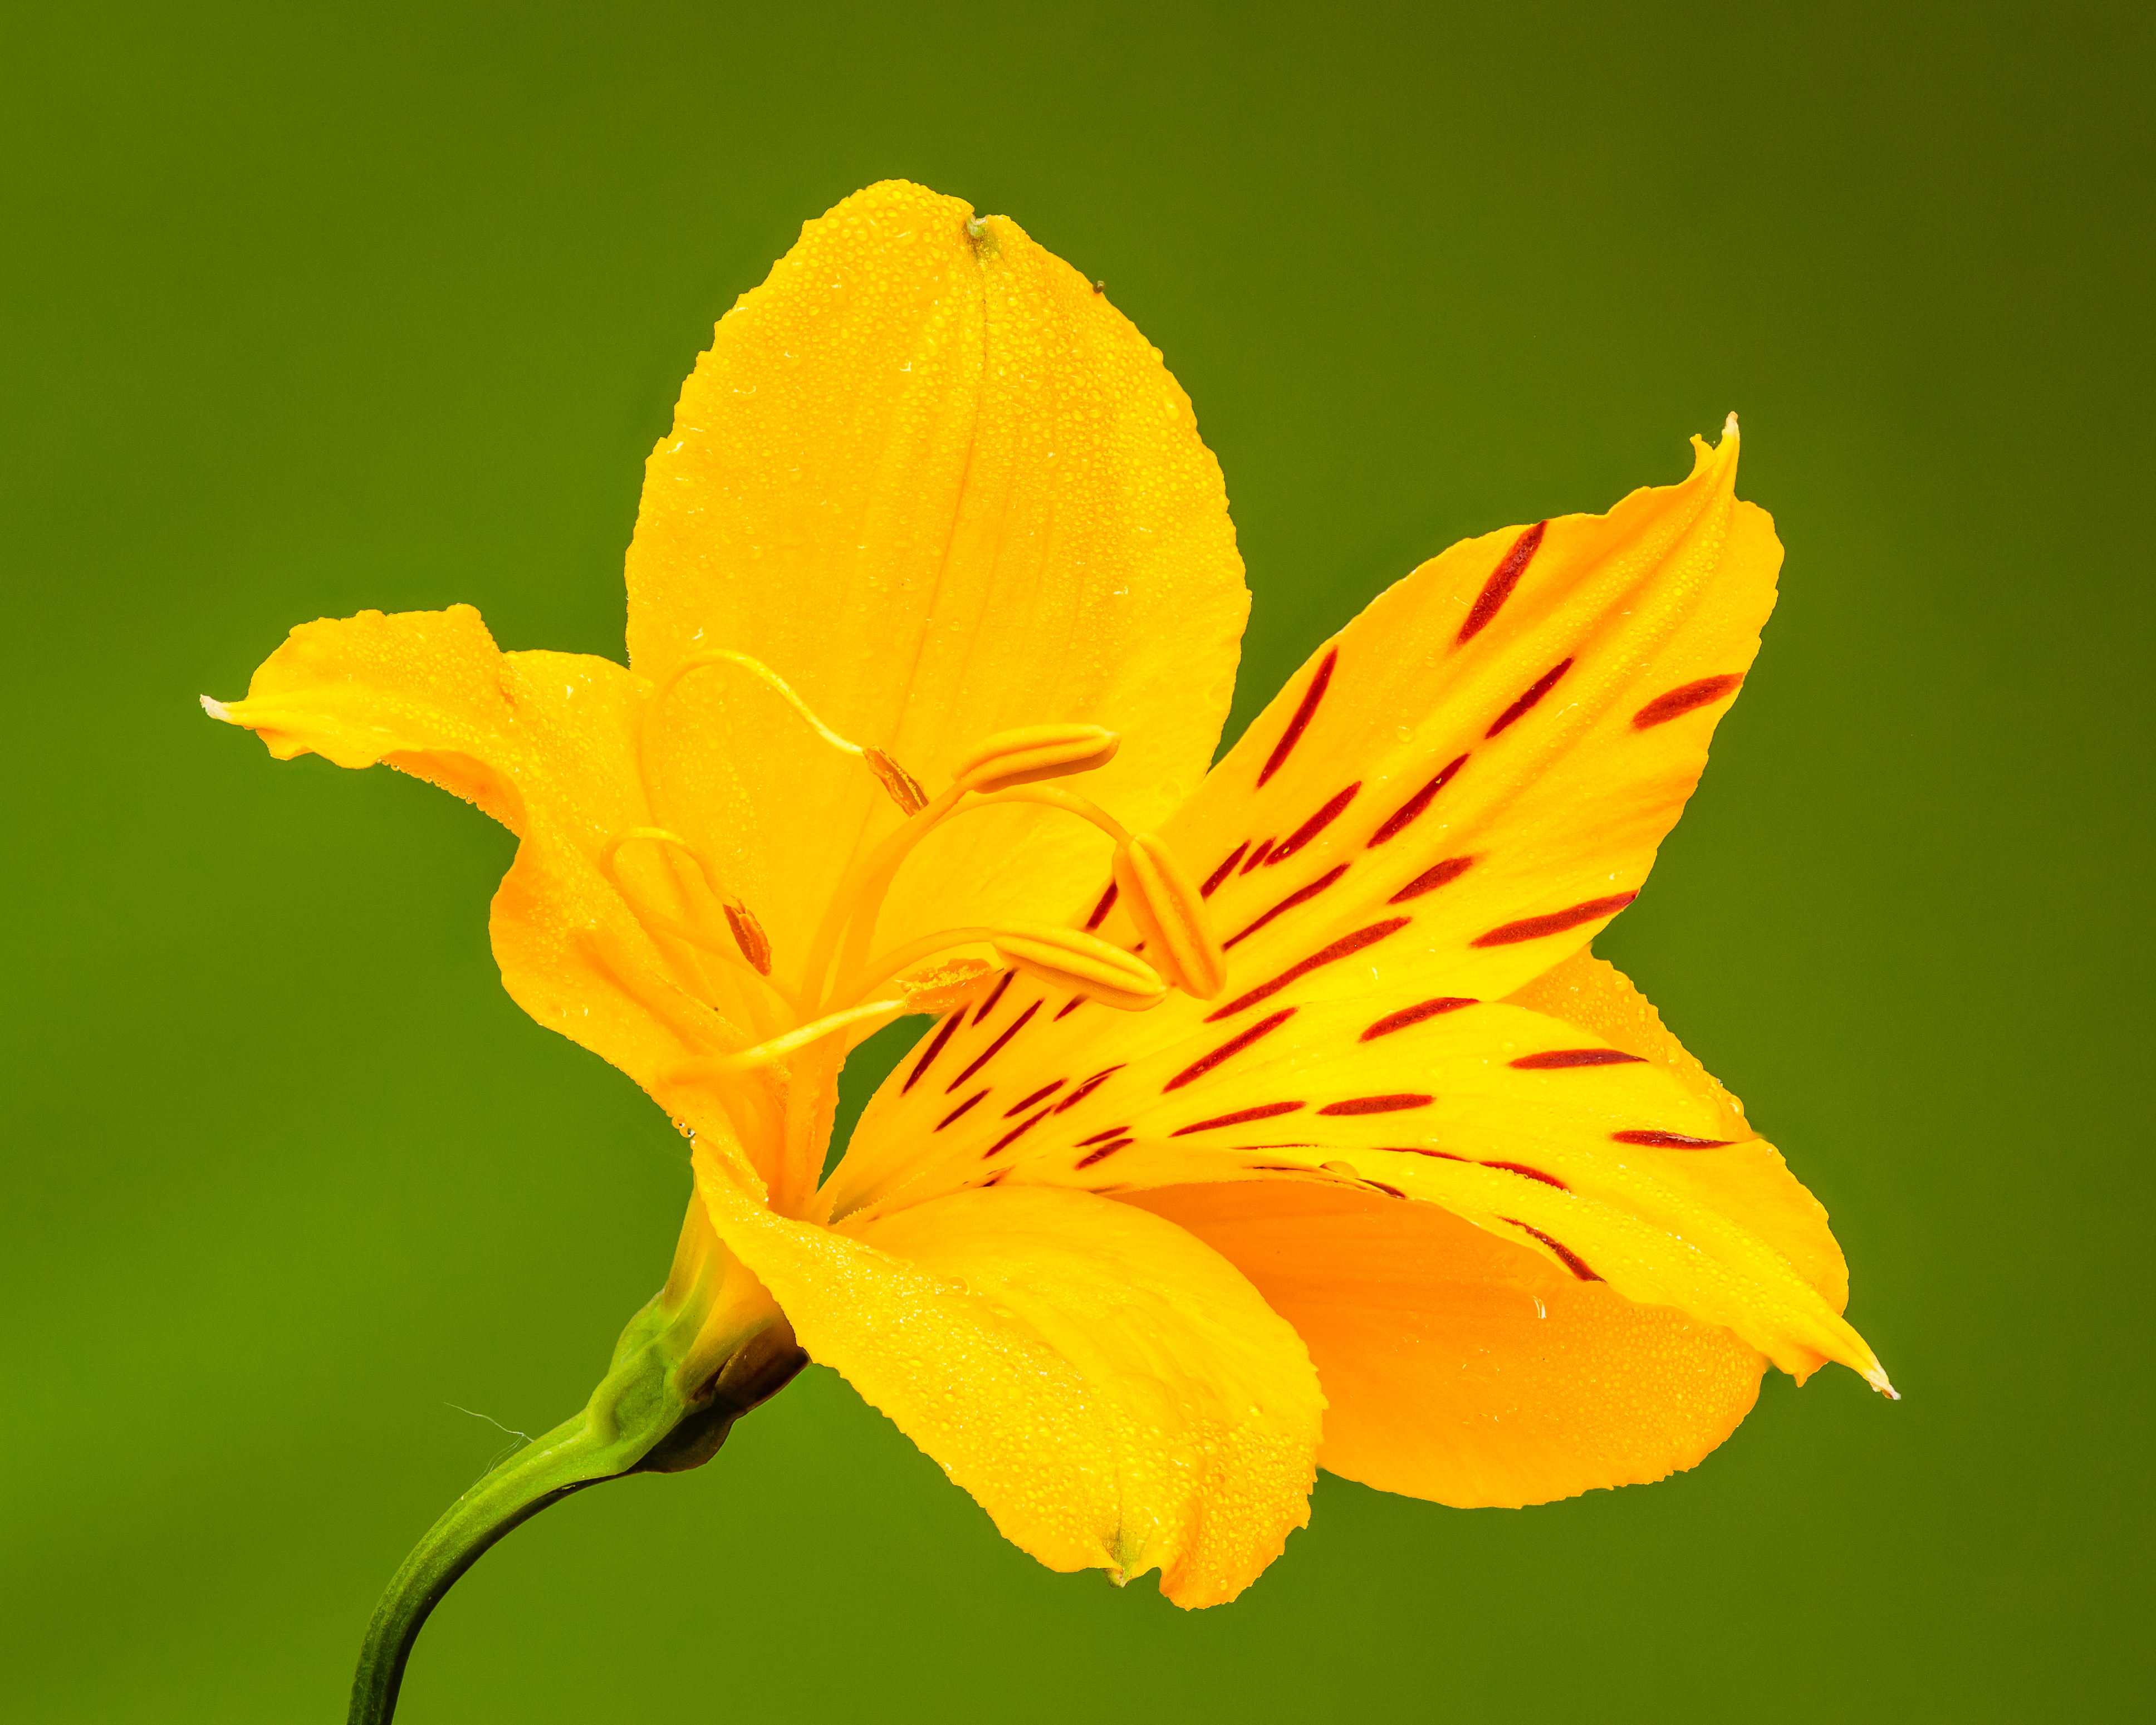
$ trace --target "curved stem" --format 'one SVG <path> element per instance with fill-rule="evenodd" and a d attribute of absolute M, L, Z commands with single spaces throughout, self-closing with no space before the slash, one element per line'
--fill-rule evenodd
<path fill-rule="evenodd" d="M 454 1583 L 494 1544 L 540 1511 L 588 1486 L 636 1471 L 680 1471 L 704 1464 L 716 1452 L 736 1420 L 784 1385 L 806 1360 L 762 1289 L 730 1277 L 729 1263 L 709 1253 L 687 1228 L 670 1287 L 639 1312 L 624 1331 L 610 1369 L 583 1410 L 494 1469 L 457 1500 L 425 1534 L 394 1575 L 368 1625 L 353 1680 L 347 1725 L 389 1725 L 412 1648 L 429 1615 Z"/>
<path fill-rule="evenodd" d="M 579 1413 L 473 1486 L 429 1531 L 394 1575 L 368 1626 L 354 1679 L 349 1714 L 350 1725 L 383 1725 L 392 1718 L 409 1653 L 427 1618 L 451 1587 L 488 1548 L 531 1516 L 578 1490 L 623 1471 L 608 1467 L 599 1455 L 587 1413 Z"/>

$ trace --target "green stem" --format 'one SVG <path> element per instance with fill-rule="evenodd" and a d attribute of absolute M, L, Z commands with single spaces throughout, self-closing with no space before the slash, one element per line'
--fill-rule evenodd
<path fill-rule="evenodd" d="M 805 1361 L 783 1321 L 763 1320 L 748 1335 L 726 1337 L 716 1350 L 702 1331 L 711 1302 L 701 1297 L 670 1310 L 663 1294 L 640 1312 L 624 1332 L 612 1366 L 583 1410 L 504 1461 L 465 1492 L 429 1529 L 393 1577 L 369 1624 L 354 1677 L 348 1725 L 389 1725 L 412 1646 L 429 1615 L 453 1584 L 495 1543 L 541 1510 L 588 1486 L 636 1471 L 679 1471 L 701 1466 L 716 1452 L 736 1420 L 784 1385 Z"/>

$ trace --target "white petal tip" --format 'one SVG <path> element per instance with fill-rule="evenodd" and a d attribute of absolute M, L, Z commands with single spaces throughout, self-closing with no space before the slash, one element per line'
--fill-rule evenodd
<path fill-rule="evenodd" d="M 202 695 L 199 699 L 203 710 L 211 717 L 223 722 L 232 722 L 228 709 L 223 703 L 207 695 Z"/>
<path fill-rule="evenodd" d="M 1729 438 L 1739 436 L 1739 424 L 1738 414 L 1732 411 L 1727 415 L 1723 429 L 1724 436 Z"/>
<path fill-rule="evenodd" d="M 1864 1374 L 1867 1382 L 1890 1400 L 1898 1401 L 1902 1399 L 1899 1393 L 1891 1384 L 1882 1367 L 1876 1366 Z"/>

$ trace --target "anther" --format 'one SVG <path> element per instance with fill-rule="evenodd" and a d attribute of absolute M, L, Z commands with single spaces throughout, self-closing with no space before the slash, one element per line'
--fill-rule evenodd
<path fill-rule="evenodd" d="M 743 957 L 758 973 L 767 977 L 772 972 L 772 949 L 769 939 L 752 912 L 738 901 L 728 900 L 721 901 L 727 923 Z"/>
<path fill-rule="evenodd" d="M 905 997 L 908 1012 L 940 1015 L 969 1003 L 980 993 L 982 984 L 996 972 L 994 968 L 978 959 L 959 957 L 900 979 L 895 985 Z"/>
<path fill-rule="evenodd" d="M 1222 948 L 1212 929 L 1201 893 L 1164 844 L 1154 835 L 1137 833 L 1116 851 L 1114 873 L 1122 901 L 1155 957 L 1153 962 L 1169 983 L 1200 999 L 1216 999 L 1224 987 L 1227 969 Z"/>
<path fill-rule="evenodd" d="M 929 799 L 923 786 L 888 752 L 875 746 L 865 746 L 861 752 L 863 760 L 891 798 L 909 818 L 927 807 Z"/>
<path fill-rule="evenodd" d="M 1153 968 L 1137 957 L 1082 931 L 1050 925 L 1006 923 L 989 931 L 991 942 L 999 958 L 1016 970 L 1051 987 L 1126 1010 L 1143 1010 L 1159 1004 L 1168 987 Z"/>
<path fill-rule="evenodd" d="M 954 784 L 965 789 L 987 793 L 1018 785 L 1091 771 L 1107 764 L 1121 743 L 1118 734 L 1094 725 L 1057 724 L 1027 726 L 995 733 L 976 745 L 953 769 Z"/>

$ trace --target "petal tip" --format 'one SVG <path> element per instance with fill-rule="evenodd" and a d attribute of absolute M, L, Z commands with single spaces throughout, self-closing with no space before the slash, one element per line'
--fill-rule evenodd
<path fill-rule="evenodd" d="M 1892 1386 L 1882 1365 L 1875 1363 L 1871 1368 L 1863 1373 L 1866 1380 L 1887 1398 L 1893 1401 L 1899 1401 L 1902 1398 L 1899 1392 Z"/>
<path fill-rule="evenodd" d="M 1738 413 L 1732 411 L 1727 415 L 1723 429 L 1724 439 L 1734 439 L 1739 437 L 1739 423 Z"/>
<path fill-rule="evenodd" d="M 222 722 L 231 723 L 234 722 L 228 708 L 225 704 L 204 693 L 198 698 L 203 709 L 212 718 Z"/>

